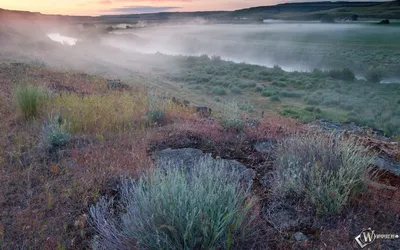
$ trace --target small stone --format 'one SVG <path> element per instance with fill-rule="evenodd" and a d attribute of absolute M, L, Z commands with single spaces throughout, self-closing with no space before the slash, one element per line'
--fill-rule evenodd
<path fill-rule="evenodd" d="M 297 232 L 293 234 L 293 238 L 297 241 L 307 241 L 308 239 L 308 237 L 301 232 Z"/>
<path fill-rule="evenodd" d="M 274 148 L 275 142 L 270 140 L 268 140 L 266 141 L 260 142 L 254 145 L 255 150 L 260 153 L 272 154 Z"/>

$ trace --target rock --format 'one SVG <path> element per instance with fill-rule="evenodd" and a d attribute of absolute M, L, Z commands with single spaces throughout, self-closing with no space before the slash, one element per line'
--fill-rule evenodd
<path fill-rule="evenodd" d="M 387 19 L 383 19 L 385 20 L 382 20 L 378 23 L 381 24 L 390 24 L 390 21 Z"/>
<path fill-rule="evenodd" d="M 202 157 L 204 156 L 204 154 L 201 150 L 192 148 L 174 149 L 169 148 L 159 151 L 155 152 L 156 161 L 160 167 L 164 167 L 164 165 L 159 163 L 162 162 L 170 162 L 175 163 L 181 165 L 192 165 L 196 162 Z"/>
<path fill-rule="evenodd" d="M 255 150 L 260 153 L 267 154 L 272 154 L 274 150 L 274 147 L 277 141 L 267 140 L 255 144 L 254 147 Z"/>
<path fill-rule="evenodd" d="M 181 100 L 174 97 L 173 96 L 171 100 L 174 104 L 186 107 L 189 107 L 190 103 L 189 101 L 185 100 Z"/>
<path fill-rule="evenodd" d="M 206 154 L 201 151 L 202 150 L 190 148 L 174 149 L 169 148 L 164 150 L 158 151 L 154 154 L 156 162 L 158 166 L 164 169 L 170 168 L 171 166 L 186 169 L 197 166 L 200 161 L 205 160 L 210 160 L 215 161 L 221 163 L 230 171 L 236 171 L 240 174 L 240 178 L 242 182 L 246 184 L 251 185 L 255 176 L 255 171 L 247 168 L 242 164 L 235 160 L 219 159 L 215 159 L 211 157 L 211 154 Z"/>
<path fill-rule="evenodd" d="M 246 124 L 251 127 L 258 127 L 260 123 L 259 120 L 251 119 L 246 119 Z"/>
<path fill-rule="evenodd" d="M 229 160 L 221 159 L 219 160 L 225 163 L 228 169 L 232 170 L 237 171 L 240 173 L 240 177 L 243 182 L 248 183 L 252 183 L 253 180 L 255 176 L 255 171 L 251 169 L 246 168 L 243 164 L 240 163 L 235 160 Z"/>
<path fill-rule="evenodd" d="M 307 241 L 309 240 L 308 237 L 301 232 L 297 232 L 293 234 L 293 238 L 297 241 Z"/>
<path fill-rule="evenodd" d="M 272 202 L 267 209 L 266 213 L 268 221 L 272 224 L 273 227 L 280 231 L 287 231 L 300 228 L 301 227 L 310 227 L 312 224 L 312 217 L 308 215 L 303 214 L 296 210 L 294 205 L 284 201 L 280 202 Z"/>
<path fill-rule="evenodd" d="M 344 132 L 344 131 L 352 133 L 363 134 L 367 134 L 381 137 L 385 135 L 383 131 L 367 127 L 358 126 L 356 123 L 352 122 L 344 122 L 342 123 L 338 122 L 334 122 L 326 120 L 320 119 L 308 124 L 308 128 L 311 130 L 320 129 L 324 131 L 338 133 Z"/>
<path fill-rule="evenodd" d="M 379 156 L 375 160 L 375 164 L 378 168 L 389 171 L 391 173 L 395 175 L 400 177 L 400 163 L 397 163 L 388 158 Z"/>
<path fill-rule="evenodd" d="M 194 106 L 195 111 L 203 117 L 208 117 L 210 116 L 212 112 L 211 108 L 210 108 L 203 106 Z"/>

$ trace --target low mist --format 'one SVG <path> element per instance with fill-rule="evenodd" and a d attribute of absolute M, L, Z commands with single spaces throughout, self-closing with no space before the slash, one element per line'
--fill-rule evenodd
<path fill-rule="evenodd" d="M 313 22 L 266 22 L 262 24 L 206 24 L 174 25 L 168 24 L 147 26 L 143 22 L 135 26 L 124 23 L 108 25 L 103 23 L 89 26 L 78 23 L 46 22 L 31 24 L 20 22 L 16 25 L 2 26 L 1 32 L 15 41 L 3 47 L 3 57 L 17 51 L 20 57 L 30 61 L 41 61 L 52 65 L 99 73 L 106 71 L 117 76 L 129 75 L 133 72 L 151 70 L 158 59 L 154 54 L 199 56 L 204 54 L 210 56 L 218 56 L 225 60 L 255 64 L 270 67 L 277 65 L 287 71 L 305 71 L 349 68 L 362 79 L 370 67 L 388 68 L 384 59 L 376 60 L 387 55 L 400 56 L 399 52 L 395 52 L 390 48 L 399 40 L 392 36 L 400 33 L 400 28 L 376 26 L 370 23 L 347 23 L 325 24 Z M 400 65 L 391 63 L 385 82 L 400 78 Z M 171 56 L 171 61 L 163 67 L 174 67 L 174 60 Z M 364 52 L 369 49 L 368 55 Z"/>

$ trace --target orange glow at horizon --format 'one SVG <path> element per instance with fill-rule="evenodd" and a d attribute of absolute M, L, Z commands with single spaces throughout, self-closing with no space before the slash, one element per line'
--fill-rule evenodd
<path fill-rule="evenodd" d="M 224 10 L 232 10 L 264 5 L 271 5 L 284 1 L 276 0 L 245 0 L 185 0 L 35 0 L 0 0 L 0 8 L 12 10 L 18 10 L 35 12 L 39 12 L 43 14 L 81 15 L 89 15 L 93 16 L 109 14 L 133 14 L 143 12 L 160 12 L 169 11 L 173 12 L 177 11 L 181 12 L 188 11 L 201 11 Z"/>

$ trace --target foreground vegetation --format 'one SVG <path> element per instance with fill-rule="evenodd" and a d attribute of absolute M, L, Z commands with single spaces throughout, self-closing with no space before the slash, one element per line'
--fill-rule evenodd
<path fill-rule="evenodd" d="M 307 211 L 306 217 L 315 217 L 316 221 L 301 231 L 314 230 L 318 236 L 307 241 L 310 247 L 320 248 L 327 245 L 349 247 L 352 243 L 347 240 L 332 242 L 323 237 L 325 232 L 319 223 L 325 219 L 346 216 L 365 216 L 349 210 L 355 205 L 363 206 L 367 215 L 376 211 L 386 211 L 376 223 L 392 231 L 398 227 L 391 222 L 399 201 L 396 197 L 389 201 L 381 195 L 371 199 L 363 197 L 375 189 L 366 189 L 363 176 L 369 173 L 370 154 L 358 143 L 347 142 L 346 139 L 322 133 L 302 134 L 304 129 L 294 120 L 270 115 L 252 122 L 247 119 L 253 110 L 252 104 L 232 101 L 220 103 L 221 109 L 215 111 L 214 118 L 208 118 L 155 92 L 146 90 L 139 86 L 116 84 L 102 78 L 79 73 L 57 71 L 42 67 L 19 64 L 14 65 L 2 64 L 1 76 L 0 109 L 2 127 L 0 141 L 0 204 L 2 211 L 0 218 L 0 248 L 5 249 L 85 249 L 91 247 L 98 249 L 110 248 L 127 249 L 134 247 L 142 249 L 155 248 L 177 249 L 196 248 L 246 249 L 285 248 L 298 244 L 282 235 L 293 234 L 291 230 L 279 233 L 268 214 L 278 199 L 295 197 L 288 202 Z M 227 172 L 223 165 L 208 157 L 190 167 L 188 172 L 164 162 L 164 171 L 151 159 L 152 151 L 168 147 L 196 147 L 227 159 L 236 159 L 247 167 L 256 169 L 256 175 L 274 185 L 264 185 L 257 177 L 251 189 L 243 184 L 236 172 Z M 276 153 L 254 153 L 253 143 L 264 141 L 278 141 Z M 30 84 L 21 83 L 19 79 L 30 79 Z M 384 209 L 370 201 L 389 206 Z M 270 158 L 273 154 L 276 159 L 272 167 Z M 336 228 L 343 234 L 341 225 Z M 392 224 L 387 224 L 386 217 Z"/>
<path fill-rule="evenodd" d="M 120 189 L 120 201 L 110 201 L 103 199 L 98 203 L 90 208 L 90 214 L 98 233 L 93 244 L 93 249 L 128 249 L 135 245 L 142 249 L 212 249 L 217 248 L 230 249 L 239 243 L 236 241 L 244 240 L 248 231 L 249 211 L 252 205 L 252 200 L 246 200 L 250 197 L 248 187 L 241 187 L 239 173 L 235 171 L 231 172 L 226 168 L 222 162 L 216 164 L 211 158 L 202 158 L 197 165 L 182 167 L 190 169 L 186 172 L 166 162 L 167 171 L 163 171 L 159 168 L 143 176 L 137 181 L 133 179 L 123 180 Z M 117 217 L 109 211 L 116 203 L 121 205 L 120 211 L 125 211 Z"/>

